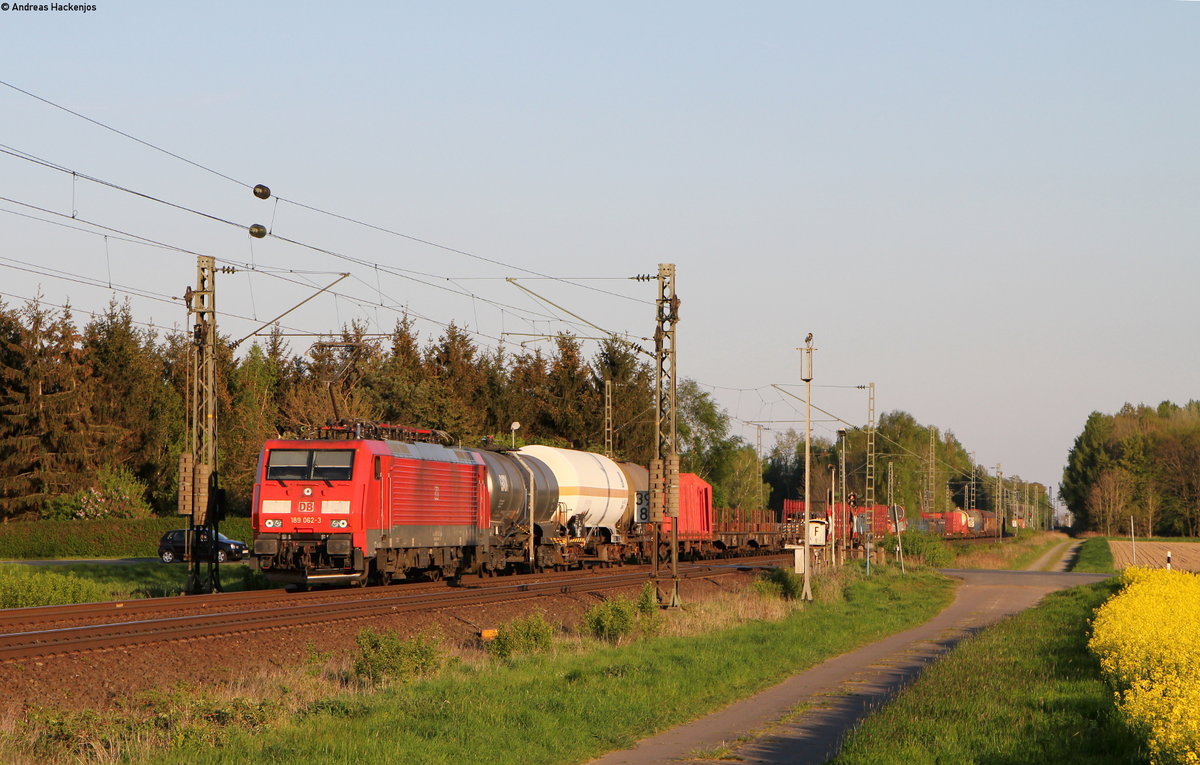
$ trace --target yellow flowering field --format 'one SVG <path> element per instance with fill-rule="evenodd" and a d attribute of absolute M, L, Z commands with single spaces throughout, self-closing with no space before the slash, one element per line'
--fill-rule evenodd
<path fill-rule="evenodd" d="M 1147 736 L 1152 762 L 1158 765 L 1181 763 L 1200 765 L 1200 576 L 1186 572 L 1129 567 L 1122 574 L 1123 590 L 1098 609 L 1089 646 L 1099 658 L 1105 678 L 1116 688 L 1117 705 L 1130 722 Z"/>

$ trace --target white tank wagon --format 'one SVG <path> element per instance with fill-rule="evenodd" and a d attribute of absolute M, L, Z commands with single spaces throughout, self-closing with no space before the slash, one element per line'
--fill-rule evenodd
<path fill-rule="evenodd" d="M 549 468 L 557 482 L 558 523 L 581 530 L 603 529 L 610 538 L 619 538 L 618 526 L 631 508 L 631 488 L 626 474 L 617 463 L 603 455 L 538 445 L 524 446 L 517 453 L 539 460 Z"/>

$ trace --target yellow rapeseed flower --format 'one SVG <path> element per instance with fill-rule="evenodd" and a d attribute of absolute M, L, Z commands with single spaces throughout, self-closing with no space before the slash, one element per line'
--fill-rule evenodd
<path fill-rule="evenodd" d="M 1098 609 L 1089 646 L 1099 659 L 1104 676 L 1115 688 L 1118 708 L 1147 739 L 1153 765 L 1200 764 L 1200 628 L 1200 577 L 1186 572 L 1130 567 L 1122 575 L 1123 590 Z"/>

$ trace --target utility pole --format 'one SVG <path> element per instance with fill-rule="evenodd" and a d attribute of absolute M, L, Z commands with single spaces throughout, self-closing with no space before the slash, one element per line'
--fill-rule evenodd
<path fill-rule="evenodd" d="M 848 532 L 852 525 L 847 504 L 846 458 L 847 429 L 839 429 L 839 434 L 841 438 L 842 444 L 840 459 L 841 481 L 841 497 L 844 521 Z M 843 543 L 843 563 L 845 563 L 849 550 L 849 539 L 850 533 L 845 533 L 846 538 Z"/>
<path fill-rule="evenodd" d="M 669 595 L 662 598 L 670 608 L 680 607 L 678 567 L 679 465 L 676 430 L 677 412 L 677 378 L 676 327 L 680 302 L 675 290 L 675 264 L 659 264 L 658 280 L 659 294 L 656 304 L 657 327 L 655 332 L 656 386 L 655 424 L 656 428 L 656 455 L 651 465 L 651 518 L 655 528 L 653 573 L 655 580 L 659 580 L 659 552 L 662 521 L 664 517 L 671 517 L 671 583 Z"/>
<path fill-rule="evenodd" d="M 977 509 L 978 501 L 976 497 L 976 488 L 975 484 L 976 478 L 976 471 L 975 452 L 970 452 L 971 472 L 967 498 L 968 502 L 967 510 Z"/>
<path fill-rule="evenodd" d="M 867 438 L 867 468 L 865 490 L 867 508 L 871 508 L 868 517 L 868 525 L 869 531 L 873 536 L 874 506 L 876 501 L 875 496 L 875 428 L 876 424 L 875 417 L 875 383 L 871 381 L 868 385 L 868 421 L 866 434 Z"/>
<path fill-rule="evenodd" d="M 215 560 L 218 525 L 224 507 L 218 478 L 216 363 L 215 275 L 218 270 L 233 271 L 215 268 L 215 259 L 210 256 L 198 256 L 196 288 L 188 287 L 185 292 L 188 314 L 188 324 L 192 329 L 192 342 L 189 348 L 188 424 L 189 448 L 180 455 L 178 513 L 190 517 L 190 528 L 185 544 L 185 558 L 189 559 L 188 594 L 202 594 L 220 590 L 219 565 Z M 202 569 L 197 542 L 203 534 L 208 534 L 209 553 L 206 574 Z"/>
<path fill-rule="evenodd" d="M 931 426 L 929 432 L 929 446 L 928 469 L 924 497 L 924 504 L 926 508 L 926 512 L 932 513 L 937 512 L 935 495 L 936 479 L 935 469 L 936 461 L 936 430 Z"/>
<path fill-rule="evenodd" d="M 876 469 L 875 426 L 875 383 L 871 382 L 866 385 L 857 385 L 857 389 L 864 389 L 868 391 L 868 419 L 866 431 L 866 449 L 867 453 L 866 476 L 864 490 L 866 508 L 873 508 L 875 501 L 875 474 Z M 869 557 L 871 545 L 869 543 L 873 537 L 873 528 L 874 512 L 869 510 L 866 516 L 866 525 L 868 542 L 867 551 Z M 843 486 L 843 500 L 846 495 Z"/>
<path fill-rule="evenodd" d="M 801 376 L 806 386 L 805 474 L 805 511 L 802 532 L 804 561 L 802 600 L 812 602 L 811 583 L 812 554 L 809 539 L 809 529 L 811 513 L 811 497 L 810 493 L 811 477 L 811 396 L 813 335 L 810 331 L 805 340 L 805 346 L 803 350 Z"/>
<path fill-rule="evenodd" d="M 1004 491 L 1002 470 L 999 462 L 996 466 L 997 476 L 997 501 L 996 505 L 997 533 L 998 541 L 1002 541 L 1003 531 L 1003 497 Z"/>
<path fill-rule="evenodd" d="M 756 422 L 756 454 L 758 466 L 758 492 L 759 498 L 758 505 L 758 509 L 765 510 L 765 501 L 763 495 L 763 464 L 762 441 L 762 435 L 763 425 Z"/>

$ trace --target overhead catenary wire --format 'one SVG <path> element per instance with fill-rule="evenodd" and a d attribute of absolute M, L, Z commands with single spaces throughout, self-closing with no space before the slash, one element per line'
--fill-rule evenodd
<path fill-rule="evenodd" d="M 199 256 L 199 252 L 128 232 L 77 216 L 68 216 L 61 212 L 0 195 L 0 200 L 49 215 L 67 219 L 74 223 L 80 223 L 120 236 L 122 241 L 145 244 L 184 254 Z M 84 233 L 103 236 L 100 232 L 73 225 L 13 211 L 0 209 L 0 212 L 5 212 L 38 221 L 60 226 Z M 293 269 L 278 269 L 274 272 L 268 267 L 260 265 L 252 266 L 225 258 L 216 258 L 218 262 L 233 263 L 267 275 L 275 275 L 279 272 L 304 273 L 329 273 L 326 271 L 301 271 Z M 518 315 L 531 312 L 525 309 L 484 299 L 487 302 L 500 307 L 508 307 Z M 445 327 L 449 323 L 437 321 L 425 316 L 420 317 Z M 548 314 L 536 314 L 548 320 L 559 320 L 558 318 Z M 502 339 L 480 333 L 471 333 L 494 340 L 502 341 Z M 385 272 L 404 277 L 388 267 L 381 267 Z M 223 314 L 240 318 L 247 318 L 221 311 Z M 350 298 L 340 293 L 333 293 L 337 296 Z M 319 250 L 328 254 L 336 254 L 329 251 Z M 346 256 L 348 260 L 355 261 L 356 259 Z M 458 293 L 469 297 L 469 293 Z M 440 288 L 440 285 L 428 285 Z M 354 279 L 361 281 L 358 277 Z"/>
<path fill-rule="evenodd" d="M 401 278 L 409 279 L 422 285 L 470 298 L 474 306 L 479 300 L 495 307 L 503 312 L 506 308 L 522 318 L 533 326 L 528 317 L 520 316 L 526 311 L 521 308 L 484 297 L 460 288 L 452 289 L 414 277 L 413 273 L 428 278 L 441 278 L 454 283 L 450 278 L 415 271 L 384 266 L 326 248 L 319 247 L 273 233 L 274 222 L 280 196 L 276 195 L 276 202 L 272 215 L 272 230 L 269 235 L 278 240 L 362 265 L 375 267 L 377 274 L 381 270 Z M 49 169 L 71 174 L 73 186 L 80 178 L 179 210 L 242 229 L 243 225 L 232 220 L 133 189 L 117 183 L 73 170 L 62 165 L 21 150 L 5 146 L 3 153 L 15 158 L 28 161 Z M 646 304 L 650 303 L 646 300 L 592 287 L 579 283 L 579 278 L 574 279 L 552 276 L 464 251 L 451 248 L 389 229 L 291 200 L 283 200 L 313 211 L 329 215 L 377 230 L 462 254 L 507 267 L 529 274 L 534 278 L 549 279 Z M 27 92 L 6 82 L 0 82 L 55 107 L 62 108 L 48 100 Z M 577 328 L 581 326 L 562 318 L 542 314 L 548 321 L 553 320 Z M 135 140 L 144 145 L 161 150 L 148 142 L 137 139 L 121 131 L 113 129 L 117 133 Z M 183 158 L 171 152 L 163 150 L 166 154 L 181 159 L 197 167 L 209 170 L 198 163 Z M 250 184 L 239 181 L 221 173 L 215 174 L 249 188 Z M 497 338 L 475 331 L 476 336 L 485 337 L 503 343 L 503 337 Z M 54 215 L 63 215 L 58 212 L 35 206 L 30 207 Z M 73 200 L 71 220 L 79 219 Z M 102 123 L 85 117 L 88 121 L 106 128 Z M 108 228 L 89 220 L 88 224 L 101 228 Z M 68 112 L 83 117 L 72 110 L 63 109 Z M 13 200 L 7 200 L 17 204 L 28 204 Z M 434 322 L 447 327 L 446 322 Z M 184 248 L 172 248 L 182 252 Z M 605 277 L 611 279 L 616 279 L 621 277 Z M 475 326 L 478 330 L 478 319 Z"/>
<path fill-rule="evenodd" d="M 2 212 L 96 236 L 111 236 L 114 240 L 157 248 L 189 255 L 198 256 L 198 252 L 152 239 L 77 217 L 71 219 L 72 223 L 65 223 L 11 210 L 0 208 Z M 250 264 L 226 258 L 215 258 L 216 262 L 234 266 L 249 273 L 257 273 L 298 285 L 309 287 L 316 285 L 288 278 L 285 274 L 329 274 L 324 270 L 307 270 L 276 267 L 260 264 Z M 337 297 L 341 297 L 359 306 L 371 305 L 413 316 L 446 329 L 454 322 L 443 322 L 406 307 L 402 308 L 382 302 L 373 303 L 342 293 L 332 293 Z M 75 282 L 88 286 L 103 286 L 98 279 L 68 275 L 64 272 L 49 273 L 27 263 L 28 269 L 0 264 L 0 266 L 11 267 L 39 275 Z M 164 302 L 176 301 L 177 297 L 159 293 L 140 294 L 134 289 L 121 286 L 112 287 L 112 291 Z M 32 209 L 51 215 L 67 218 L 63 213 L 1 196 L 0 200 Z M 498 337 L 466 329 L 470 334 L 500 343 L 516 345 Z M 253 321 L 257 319 L 221 310 L 218 315 Z M 82 224 L 101 229 L 109 234 L 72 224 Z M 308 335 L 337 334 L 323 331 L 323 333 L 302 333 Z M 556 317 L 543 314 L 548 320 Z M 359 277 L 354 276 L 355 281 L 362 281 Z"/>
<path fill-rule="evenodd" d="M 367 268 L 374 268 L 418 284 L 516 311 L 520 308 L 469 292 L 456 285 L 452 288 L 427 279 L 437 279 L 455 283 L 451 277 L 381 264 L 324 247 L 268 232 L 267 236 L 282 242 L 334 257 Z M 235 228 L 245 232 L 249 227 L 242 223 L 184 205 L 119 184 L 82 173 L 25 152 L 0 145 L 0 153 L 37 164 L 43 167 L 67 174 L 149 201 Z M 25 205 L 49 214 L 59 215 L 74 220 L 82 220 L 72 204 L 72 212 L 69 216 L 56 211 L 4 197 L 0 198 L 12 203 Z M 99 227 L 99 223 L 84 221 Z"/>
<path fill-rule="evenodd" d="M 349 216 L 334 212 L 309 204 L 275 194 L 276 206 L 281 201 L 303 209 L 441 250 L 542 278 L 550 279 L 600 293 L 645 304 L 645 300 L 565 279 L 439 243 Z M 54 108 L 58 109 L 137 143 L 143 146 L 171 157 L 203 171 L 247 189 L 253 189 L 255 185 L 236 178 L 116 128 L 0 79 L 0 84 Z M 272 228 L 275 219 L 272 212 Z"/>

